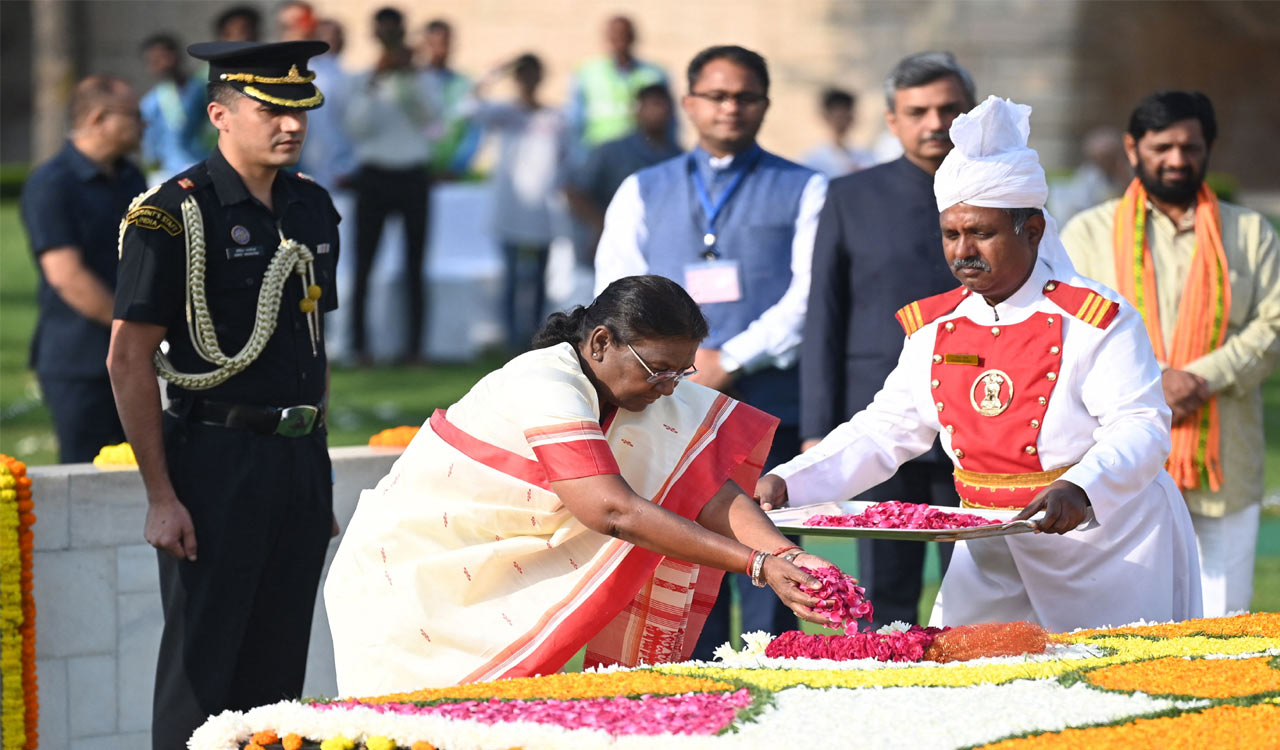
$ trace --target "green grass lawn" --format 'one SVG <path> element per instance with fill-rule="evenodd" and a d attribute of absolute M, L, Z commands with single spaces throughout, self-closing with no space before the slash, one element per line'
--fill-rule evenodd
<path fill-rule="evenodd" d="M 35 323 L 35 271 L 19 220 L 16 200 L 0 201 L 0 453 L 10 454 L 34 465 L 56 462 L 56 444 L 50 427 L 48 411 L 41 402 L 35 378 L 26 368 L 28 346 Z M 330 434 L 334 446 L 366 444 L 369 436 L 383 428 L 423 422 L 435 408 L 447 406 L 464 393 L 482 375 L 501 364 L 501 359 L 489 358 L 472 364 L 437 366 L 428 368 L 386 367 L 362 370 L 335 370 L 332 375 Z M 1266 511 L 1260 536 L 1253 608 L 1260 611 L 1280 611 L 1280 509 Z M 1280 490 L 1280 372 L 1264 384 L 1264 415 L 1268 437 L 1265 481 L 1269 492 Z M 810 546 L 851 572 L 856 568 L 853 544 L 814 539 Z M 936 589 L 937 569 L 935 560 L 929 568 L 933 582 L 922 597 L 922 617 L 926 617 Z"/>

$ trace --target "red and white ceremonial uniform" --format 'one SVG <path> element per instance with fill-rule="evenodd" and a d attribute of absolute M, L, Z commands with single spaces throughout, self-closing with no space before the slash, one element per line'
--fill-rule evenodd
<path fill-rule="evenodd" d="M 1163 397 L 1160 372 L 1138 313 L 1110 289 L 1076 275 L 1066 263 L 1063 283 L 1043 258 L 1017 293 L 995 307 L 963 288 L 906 306 L 897 316 L 908 334 L 897 366 L 871 405 L 827 436 L 819 445 L 772 472 L 786 481 L 792 507 L 849 498 L 891 477 L 900 464 L 927 451 L 937 435 L 956 466 L 957 489 L 968 507 L 1022 507 L 1056 478 L 1074 483 L 1087 493 L 1099 525 L 1063 535 L 1027 534 L 962 542 L 958 544 L 933 611 L 932 625 L 1031 620 L 1055 632 L 1141 620 L 1183 620 L 1201 615 L 1198 562 L 1190 519 L 1177 487 L 1162 467 L 1170 448 L 1170 411 Z"/>

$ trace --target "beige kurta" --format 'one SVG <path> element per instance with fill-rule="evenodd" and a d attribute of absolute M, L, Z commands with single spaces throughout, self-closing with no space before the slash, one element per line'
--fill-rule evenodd
<path fill-rule="evenodd" d="M 1223 486 L 1218 493 L 1205 489 L 1182 491 L 1192 513 L 1219 518 L 1261 501 L 1263 490 L 1264 445 L 1261 384 L 1280 360 L 1280 242 L 1268 221 L 1258 213 L 1226 202 L 1220 202 L 1223 241 L 1231 283 L 1231 309 L 1226 342 L 1222 347 L 1189 364 L 1185 369 L 1204 378 L 1218 398 L 1222 440 Z M 1157 296 L 1166 351 L 1171 347 L 1179 302 L 1195 249 L 1194 211 L 1189 211 L 1182 226 L 1177 226 L 1167 215 L 1149 206 L 1147 213 L 1148 240 L 1155 266 Z M 1116 201 L 1111 200 L 1078 215 L 1067 224 L 1060 237 L 1079 273 L 1113 288 L 1117 287 L 1113 238 Z"/>

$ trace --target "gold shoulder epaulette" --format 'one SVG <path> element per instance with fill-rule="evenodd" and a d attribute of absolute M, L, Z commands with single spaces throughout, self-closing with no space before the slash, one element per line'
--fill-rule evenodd
<path fill-rule="evenodd" d="M 1106 329 L 1118 313 L 1120 306 L 1118 302 L 1112 301 L 1091 289 L 1069 285 L 1058 281 L 1048 281 L 1043 288 L 1044 295 L 1052 301 L 1066 313 L 1092 326 L 1102 329 Z"/>
<path fill-rule="evenodd" d="M 953 290 L 912 302 L 898 310 L 895 317 L 908 337 L 926 325 L 940 317 L 954 310 L 964 299 L 967 295 L 969 290 L 962 286 Z"/>

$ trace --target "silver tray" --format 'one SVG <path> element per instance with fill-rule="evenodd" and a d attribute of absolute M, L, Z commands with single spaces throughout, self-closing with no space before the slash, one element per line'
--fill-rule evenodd
<path fill-rule="evenodd" d="M 1005 510 L 977 509 L 931 506 L 942 512 L 964 513 L 990 519 L 990 524 L 976 527 L 941 529 L 889 529 L 810 526 L 803 525 L 806 519 L 818 515 L 859 514 L 876 503 L 856 501 L 835 501 L 796 508 L 783 508 L 766 512 L 782 533 L 843 538 L 873 538 L 916 541 L 951 542 L 1033 532 L 1035 520 L 1043 517 L 1043 510 L 1028 520 L 1013 520 L 1021 511 L 1017 509 Z M 1077 528 L 1083 531 L 1093 525 L 1093 517 L 1091 508 L 1087 520 Z"/>

